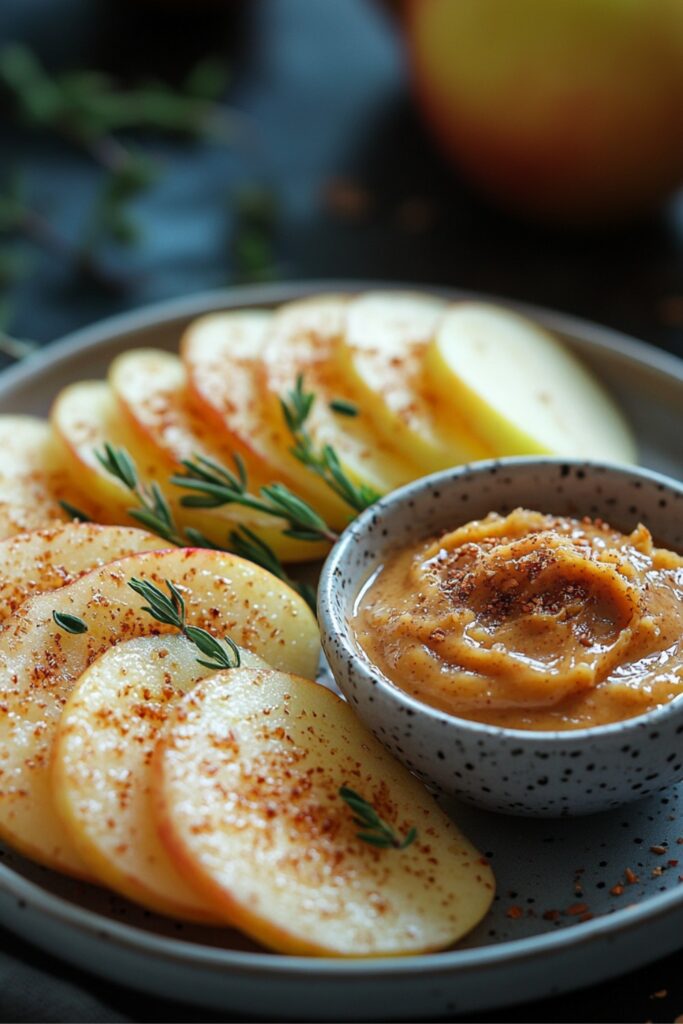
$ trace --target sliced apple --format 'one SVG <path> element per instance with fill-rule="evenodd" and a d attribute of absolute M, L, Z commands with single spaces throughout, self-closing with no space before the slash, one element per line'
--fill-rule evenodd
<path fill-rule="evenodd" d="M 49 425 L 43 420 L 28 416 L 0 416 L 0 446 L 3 456 L 0 471 L 0 540 L 22 532 L 38 529 L 69 518 L 59 504 L 59 499 L 70 497 L 67 479 L 56 459 Z"/>
<path fill-rule="evenodd" d="M 0 542 L 0 622 L 15 612 L 25 600 L 37 593 L 52 591 L 68 584 L 88 571 L 129 554 L 141 551 L 159 549 L 163 544 L 158 537 L 136 528 L 72 522 L 57 525 L 47 529 L 20 534 Z"/>
<path fill-rule="evenodd" d="M 264 311 L 239 310 L 206 315 L 191 322 L 181 341 L 181 355 L 187 374 L 190 400 L 200 416 L 215 430 L 216 436 L 244 459 L 251 479 L 259 485 L 277 478 L 278 466 L 261 413 L 255 370 L 272 314 Z"/>
<path fill-rule="evenodd" d="M 434 398 L 424 379 L 423 366 L 424 353 L 447 304 L 432 296 L 404 292 L 367 292 L 349 303 L 344 335 L 339 350 L 340 359 L 352 386 L 358 394 L 363 409 L 385 441 L 421 466 L 424 472 L 437 471 L 460 463 L 488 457 L 493 453 L 458 416 L 457 408 L 446 424 L 436 420 Z"/>
<path fill-rule="evenodd" d="M 92 571 L 54 593 L 40 594 L 28 600 L 3 624 L 0 641 L 0 837 L 39 862 L 73 874 L 88 874 L 54 811 L 47 773 L 53 740 L 61 711 L 77 678 L 97 656 L 113 644 L 142 635 L 155 635 L 170 631 L 142 610 L 143 600 L 126 584 L 134 576 L 145 578 L 164 588 L 164 580 L 174 580 L 185 596 L 189 623 L 204 627 L 218 637 L 230 635 L 235 642 L 256 652 L 276 667 L 314 676 L 318 664 L 319 638 L 316 620 L 305 602 L 286 585 L 256 565 L 226 553 L 203 549 L 173 549 L 132 555 Z M 56 626 L 52 616 L 53 609 L 82 618 L 89 628 L 84 634 L 69 634 Z"/>
<path fill-rule="evenodd" d="M 184 875 L 203 890 L 214 907 L 253 938 L 284 953 L 361 957 L 418 953 L 450 946 L 475 925 L 491 904 L 495 884 L 488 864 L 438 807 L 422 785 L 365 730 L 349 706 L 323 687 L 288 674 L 239 668 L 202 682 L 176 704 L 161 734 L 153 762 L 161 837 Z M 418 838 L 404 848 L 379 848 L 360 839 L 352 811 L 339 794 L 346 785 L 372 804 L 400 841 L 415 827 Z"/>
<path fill-rule="evenodd" d="M 552 454 L 631 462 L 635 461 L 635 447 L 628 425 L 608 394 L 586 368 L 552 335 L 537 324 L 509 310 L 481 302 L 464 302 L 453 305 L 441 320 L 438 332 L 428 348 L 425 365 L 428 379 L 440 399 L 440 414 L 446 424 L 457 410 L 498 455 L 533 454 Z"/>
<path fill-rule="evenodd" d="M 181 343 L 181 354 L 188 373 L 189 389 L 200 415 L 205 415 L 227 441 L 244 459 L 253 483 L 282 482 L 312 504 L 331 525 L 342 528 L 348 523 L 353 514 L 316 476 L 302 466 L 291 454 L 292 438 L 283 436 L 279 404 L 275 398 L 276 414 L 274 418 L 265 397 L 261 362 L 267 335 L 272 325 L 272 314 L 249 311 L 234 311 L 200 318 L 189 327 Z"/>
<path fill-rule="evenodd" d="M 182 462 L 201 455 L 234 470 L 233 451 L 229 444 L 217 442 L 212 422 L 193 410 L 188 401 L 186 371 L 176 355 L 155 349 L 137 349 L 126 352 L 114 360 L 109 371 L 109 383 L 127 422 L 136 435 L 136 446 L 142 446 L 146 453 L 145 461 L 159 466 L 154 471 L 167 480 L 172 474 L 183 471 Z M 286 525 L 283 521 L 236 505 L 225 506 L 210 510 L 192 509 L 180 505 L 180 491 L 169 484 L 165 489 L 176 510 L 178 521 L 199 529 L 214 543 L 225 544 L 230 532 L 242 525 L 257 533 L 284 561 L 304 561 L 323 557 L 330 545 L 299 541 L 283 535 Z M 250 480 L 251 490 L 259 488 Z"/>
<path fill-rule="evenodd" d="M 107 382 L 90 380 L 69 385 L 60 392 L 53 405 L 50 416 L 60 460 L 70 479 L 78 482 L 87 493 L 93 496 L 103 510 L 98 521 L 115 524 L 132 522 L 127 510 L 136 505 L 136 501 L 125 486 L 102 467 L 96 456 L 96 451 L 102 451 L 106 441 L 128 450 L 136 462 L 141 478 L 146 481 L 164 479 L 158 465 L 135 444 L 135 435 L 120 413 Z"/>
<path fill-rule="evenodd" d="M 418 476 L 421 472 L 416 465 L 398 455 L 395 449 L 379 439 L 357 395 L 345 385 L 340 369 L 338 350 L 345 323 L 348 300 L 340 296 L 318 296 L 284 305 L 275 313 L 261 357 L 263 385 L 267 407 L 280 448 L 286 453 L 292 442 L 281 412 L 280 399 L 292 390 L 299 375 L 303 376 L 305 389 L 315 393 L 315 401 L 305 425 L 317 448 L 329 443 L 334 448 L 344 471 L 354 482 L 382 494 Z M 357 416 L 348 416 L 334 410 L 330 403 L 340 399 L 356 406 Z M 302 479 L 311 473 L 303 466 L 298 466 Z M 342 514 L 348 521 L 348 510 L 342 510 Z"/>
<path fill-rule="evenodd" d="M 198 664 L 199 651 L 184 636 L 142 637 L 118 644 L 103 653 L 80 677 L 66 705 L 59 724 L 52 764 L 52 785 L 56 806 L 73 845 L 96 879 L 125 896 L 155 911 L 190 920 L 221 921 L 211 902 L 193 888 L 175 868 L 159 838 L 152 812 L 150 796 L 150 762 L 158 733 L 176 701 L 202 679 L 216 671 Z M 243 667 L 268 668 L 261 658 L 245 649 L 240 652 Z"/>

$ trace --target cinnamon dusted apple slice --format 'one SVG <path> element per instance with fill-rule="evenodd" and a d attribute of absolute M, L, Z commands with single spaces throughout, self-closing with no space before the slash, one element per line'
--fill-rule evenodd
<path fill-rule="evenodd" d="M 69 519 L 58 500 L 71 498 L 66 477 L 58 461 L 53 445 L 49 425 L 43 420 L 29 416 L 0 415 L 0 448 L 2 452 L 2 462 L 0 466 L 0 538 L 4 539 L 24 531 L 39 529 Z"/>
<path fill-rule="evenodd" d="M 104 469 L 96 456 L 106 443 L 125 448 L 135 461 L 142 480 L 165 482 L 163 469 L 135 444 L 135 435 L 121 415 L 107 382 L 91 380 L 69 385 L 60 392 L 52 407 L 50 418 L 61 462 L 71 481 L 76 482 L 103 507 L 98 521 L 115 524 L 133 522 L 127 511 L 136 505 L 136 500 L 122 483 Z"/>
<path fill-rule="evenodd" d="M 305 602 L 285 584 L 257 566 L 230 554 L 204 549 L 175 549 L 134 554 L 92 571 L 54 593 L 40 594 L 28 600 L 3 624 L 0 641 L 0 837 L 35 860 L 70 873 L 88 875 L 53 808 L 48 769 L 58 719 L 75 682 L 92 661 L 111 645 L 142 635 L 155 635 L 172 630 L 146 613 L 143 599 L 127 585 L 134 576 L 164 587 L 164 580 L 173 580 L 186 600 L 188 623 L 204 628 L 217 637 L 231 636 L 237 644 L 254 651 L 276 667 L 314 676 L 319 654 L 319 636 L 316 620 Z M 72 633 L 56 626 L 53 611 L 80 619 L 88 631 Z"/>
<path fill-rule="evenodd" d="M 206 417 L 231 447 L 244 459 L 252 485 L 279 481 L 299 494 L 316 509 L 331 526 L 342 528 L 348 523 L 353 514 L 316 475 L 301 465 L 291 454 L 293 439 L 282 432 L 283 423 L 278 396 L 272 396 L 276 414 L 274 419 L 263 386 L 262 361 L 266 339 L 273 322 L 272 314 L 247 310 L 214 314 L 200 318 L 190 325 L 181 343 L 181 353 L 188 375 L 189 391 L 200 415 Z M 280 357 L 289 363 L 290 353 L 280 352 Z"/>
<path fill-rule="evenodd" d="M 445 424 L 451 422 L 454 413 L 464 416 L 478 434 L 492 447 L 496 455 L 545 453 L 629 462 L 637 458 L 632 435 L 621 413 L 597 380 L 558 339 L 539 325 L 510 310 L 481 302 L 456 302 L 442 318 L 438 332 L 428 347 L 425 364 L 427 377 L 440 400 L 440 416 Z"/>
<path fill-rule="evenodd" d="M 424 472 L 437 471 L 460 463 L 488 457 L 493 453 L 458 416 L 458 410 L 455 406 L 447 423 L 437 421 L 434 396 L 424 377 L 423 362 L 427 346 L 435 332 L 441 315 L 447 307 L 444 301 L 428 295 L 406 292 L 367 292 L 349 303 L 344 332 L 339 351 L 340 359 L 351 386 L 358 393 L 361 406 L 383 439 L 423 468 Z"/>
<path fill-rule="evenodd" d="M 53 758 L 52 785 L 57 809 L 74 847 L 96 879 L 125 896 L 153 910 L 184 919 L 221 921 L 210 900 L 195 890 L 177 870 L 158 837 L 150 801 L 150 762 L 158 732 L 178 699 L 216 669 L 200 664 L 198 649 L 183 635 L 139 638 L 118 644 L 103 653 L 80 677 L 64 709 L 58 729 Z M 239 653 L 242 666 L 266 668 L 264 660 L 244 648 Z"/>
<path fill-rule="evenodd" d="M 235 471 L 231 445 L 219 441 L 211 421 L 193 409 L 188 401 L 186 372 L 178 356 L 156 349 L 135 349 L 122 354 L 113 361 L 108 374 L 109 383 L 125 420 L 134 433 L 136 449 L 144 451 L 143 461 L 154 464 L 159 475 L 167 480 L 171 475 L 183 472 L 182 462 L 201 456 Z M 286 562 L 311 560 L 324 556 L 330 545 L 296 540 L 282 533 L 288 526 L 283 520 L 234 504 L 209 509 L 189 508 L 180 504 L 181 491 L 169 484 L 165 489 L 175 508 L 177 521 L 201 530 L 213 543 L 226 545 L 230 532 L 244 525 L 260 537 Z M 257 482 L 248 481 L 251 492 L 258 491 Z"/>
<path fill-rule="evenodd" d="M 344 296 L 320 296 L 284 305 L 274 315 L 261 358 L 264 399 L 280 450 L 286 454 L 293 441 L 279 402 L 296 388 L 297 378 L 303 378 L 303 390 L 316 396 L 304 423 L 317 452 L 329 445 L 334 449 L 343 472 L 356 486 L 378 494 L 383 494 L 420 475 L 420 469 L 377 436 L 376 432 L 357 395 L 343 383 L 338 350 L 344 328 L 348 302 Z M 341 525 L 349 517 L 347 507 L 334 525 Z M 299 471 L 303 482 L 311 470 L 300 464 Z"/>
<path fill-rule="evenodd" d="M 366 731 L 347 704 L 322 687 L 286 673 L 237 668 L 204 681 L 179 701 L 165 724 L 153 761 L 160 835 L 184 875 L 203 890 L 215 909 L 252 937 L 274 949 L 286 953 L 359 957 L 409 954 L 444 948 L 458 940 L 484 916 L 493 898 L 494 882 L 491 869 L 415 778 Z"/>
<path fill-rule="evenodd" d="M 16 611 L 23 602 L 35 594 L 55 590 L 70 583 L 88 571 L 135 552 L 159 549 L 164 544 L 156 536 L 132 527 L 106 526 L 90 523 L 71 522 L 57 525 L 47 529 L 20 534 L 0 542 L 0 622 Z"/>

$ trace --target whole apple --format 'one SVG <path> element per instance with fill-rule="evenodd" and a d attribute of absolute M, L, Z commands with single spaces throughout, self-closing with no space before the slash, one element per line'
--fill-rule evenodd
<path fill-rule="evenodd" d="M 624 219 L 652 209 L 683 180 L 683 0 L 408 0 L 405 11 L 415 90 L 421 108 L 438 141 L 468 177 L 505 206 L 548 220 L 582 223 Z"/>

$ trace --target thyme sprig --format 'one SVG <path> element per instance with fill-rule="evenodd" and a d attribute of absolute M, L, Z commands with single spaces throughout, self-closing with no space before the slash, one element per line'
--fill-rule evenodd
<path fill-rule="evenodd" d="M 125 448 L 105 442 L 103 451 L 95 450 L 96 457 L 105 470 L 124 485 L 138 500 L 140 506 L 127 509 L 127 513 L 137 522 L 172 544 L 185 547 L 185 540 L 175 522 L 168 502 L 157 483 L 153 482 L 148 486 L 141 484 L 135 463 Z"/>
<path fill-rule="evenodd" d="M 127 152 L 115 138 L 115 133 L 147 128 L 193 138 L 209 137 L 225 138 L 232 130 L 237 115 L 216 104 L 227 82 L 224 64 L 213 58 L 207 58 L 194 67 L 181 87 L 176 89 L 160 81 L 151 79 L 130 87 L 124 87 L 102 71 L 80 70 L 49 74 L 31 49 L 15 42 L 0 49 L 0 80 L 13 96 L 23 120 L 31 127 L 51 130 L 86 149 L 97 161 L 110 170 L 120 168 L 127 159 Z"/>
<path fill-rule="evenodd" d="M 346 803 L 353 813 L 353 822 L 363 830 L 356 833 L 357 838 L 371 845 L 381 848 L 391 848 L 402 850 L 411 845 L 417 837 L 417 829 L 412 826 L 402 839 L 398 837 L 391 826 L 381 818 L 371 803 L 366 800 L 354 790 L 346 786 L 342 786 L 339 790 L 339 795 Z"/>
<path fill-rule="evenodd" d="M 194 460 L 184 460 L 185 473 L 172 475 L 170 483 L 194 493 L 182 496 L 180 503 L 186 507 L 213 508 L 232 504 L 236 504 L 278 519 L 284 519 L 287 525 L 282 531 L 284 535 L 298 540 L 335 542 L 338 536 L 315 510 L 283 484 L 278 483 L 262 486 L 257 496 L 248 490 L 248 479 L 245 464 L 236 452 L 233 457 L 235 468 L 234 472 L 214 460 L 202 455 L 196 455 Z"/>
<path fill-rule="evenodd" d="M 373 489 L 364 484 L 356 485 L 345 473 L 335 450 L 330 444 L 324 444 L 318 451 L 305 425 L 309 418 L 315 402 L 315 394 L 304 390 L 304 374 L 299 374 L 296 379 L 295 387 L 289 391 L 287 398 L 281 398 L 280 403 L 283 417 L 294 443 L 290 451 L 295 458 L 323 480 L 331 490 L 356 512 L 361 512 L 378 500 L 381 495 Z M 349 405 L 346 410 L 346 415 L 353 415 L 349 410 Z M 336 411 L 340 412 L 338 399 Z"/>
<path fill-rule="evenodd" d="M 271 547 L 247 527 L 242 526 L 230 533 L 227 545 L 218 545 L 194 527 L 186 527 L 183 534 L 176 523 L 167 499 L 156 482 L 145 488 L 140 482 L 135 462 L 125 448 L 106 443 L 103 451 L 96 451 L 95 455 L 104 469 L 123 484 L 139 501 L 139 506 L 127 510 L 128 514 L 151 532 L 179 547 L 186 546 L 187 542 L 202 548 L 233 552 L 260 565 L 282 580 L 303 597 L 315 614 L 316 608 L 316 596 L 314 590 L 307 584 L 292 579 Z M 227 503 L 223 499 L 207 501 L 189 501 L 184 504 L 196 507 L 215 507 Z M 246 473 L 238 456 L 236 462 L 239 476 L 233 479 L 241 481 L 246 489 Z M 83 514 L 75 507 L 63 502 L 62 506 L 74 519 L 82 518 Z M 213 469 L 232 476 L 225 468 L 212 463 Z"/>
<path fill-rule="evenodd" d="M 148 603 L 142 609 L 158 621 L 176 628 L 206 657 L 195 659 L 202 666 L 219 670 L 240 667 L 241 661 L 239 649 L 232 639 L 226 636 L 222 642 L 202 628 L 187 624 L 185 602 L 176 584 L 169 580 L 165 581 L 170 597 L 149 581 L 133 577 L 127 585 Z"/>

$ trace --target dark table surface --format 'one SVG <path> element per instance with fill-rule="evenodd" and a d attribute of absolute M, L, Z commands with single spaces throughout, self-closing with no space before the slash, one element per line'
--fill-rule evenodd
<path fill-rule="evenodd" d="M 72 258 L 21 243 L 31 271 L 3 293 L 3 327 L 14 335 L 44 343 L 103 316 L 154 301 L 266 275 L 283 279 L 354 278 L 455 286 L 545 305 L 601 322 L 683 356 L 683 198 L 650 221 L 616 231 L 575 234 L 532 227 L 501 215 L 480 201 L 441 160 L 420 127 L 410 103 L 400 36 L 383 7 L 359 0 L 261 0 L 247 4 L 209 0 L 1 0 L 0 42 L 27 41 L 51 68 L 97 66 L 129 79 L 157 74 L 178 80 L 206 52 L 224 56 L 232 76 L 226 99 L 241 115 L 241 128 L 229 144 L 187 143 L 160 138 L 132 140 L 154 154 L 165 170 L 158 185 L 134 205 L 142 237 L 134 249 L 106 246 L 100 259 L 123 287 L 104 287 L 78 274 Z M 0 931 L 0 1018 L 26 1021 L 223 1020 L 227 1017 L 148 998 L 81 973 Z M 18 126 L 7 104 L 0 108 L 0 175 L 21 169 L 31 204 L 45 212 L 69 245 L 77 241 L 101 179 L 99 170 L 69 144 Z M 479 1020 L 673 1021 L 683 1010 L 682 958 L 676 955 L 614 982 L 557 999 L 493 1012 Z M 246 259 L 237 198 L 248 186 L 268 193 L 278 214 L 256 241 L 266 256 Z"/>

